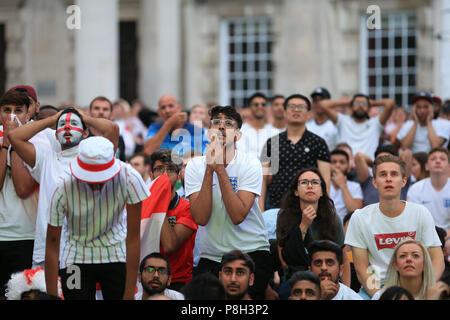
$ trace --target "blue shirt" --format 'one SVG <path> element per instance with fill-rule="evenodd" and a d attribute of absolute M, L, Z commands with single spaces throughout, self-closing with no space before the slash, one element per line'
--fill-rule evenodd
<path fill-rule="evenodd" d="M 206 132 L 203 128 L 198 127 L 186 121 L 183 127 L 175 130 L 167 135 L 161 145 L 160 149 L 167 148 L 173 150 L 178 150 L 180 157 L 186 152 L 191 150 L 195 150 L 200 151 L 203 155 L 206 151 L 206 144 L 209 143 L 207 139 Z M 157 122 L 150 125 L 148 130 L 147 139 L 152 138 L 160 129 L 165 122 Z"/>

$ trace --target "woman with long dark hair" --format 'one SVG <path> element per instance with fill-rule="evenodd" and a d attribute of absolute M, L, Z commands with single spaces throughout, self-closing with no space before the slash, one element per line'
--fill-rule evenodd
<path fill-rule="evenodd" d="M 308 255 L 306 249 L 311 242 L 315 240 L 329 240 L 338 243 L 343 249 L 344 245 L 344 235 L 343 228 L 334 206 L 333 202 L 329 197 L 326 188 L 326 184 L 317 168 L 307 168 L 300 171 L 291 182 L 288 189 L 281 202 L 281 206 L 277 221 L 277 227 L 276 231 L 280 261 L 287 277 L 296 271 L 301 270 L 307 270 L 310 264 L 310 260 Z M 342 282 L 348 286 L 350 282 L 350 269 L 348 259 L 344 259 L 344 273 Z M 348 257 L 345 253 L 344 257 Z"/>

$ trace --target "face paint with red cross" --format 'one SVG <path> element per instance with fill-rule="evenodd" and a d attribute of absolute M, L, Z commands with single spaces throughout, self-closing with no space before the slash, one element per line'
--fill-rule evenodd
<path fill-rule="evenodd" d="M 83 126 L 81 120 L 79 116 L 73 113 L 66 113 L 59 118 L 57 125 L 56 131 L 57 137 L 61 145 L 66 146 L 72 147 L 78 145 L 82 138 L 83 134 Z"/>

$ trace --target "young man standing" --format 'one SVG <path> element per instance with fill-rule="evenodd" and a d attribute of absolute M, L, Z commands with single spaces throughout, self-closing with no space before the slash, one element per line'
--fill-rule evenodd
<path fill-rule="evenodd" d="M 277 94 L 279 95 L 274 95 L 271 99 L 271 108 L 270 110 L 272 118 L 271 125 L 275 128 L 283 132 L 286 128 L 286 123 L 284 113 L 284 109 L 283 104 L 284 106 L 285 97 L 282 95 Z"/>
<path fill-rule="evenodd" d="M 395 101 L 392 99 L 385 99 L 373 101 L 367 96 L 363 94 L 355 94 L 351 100 L 320 100 L 319 105 L 328 117 L 337 127 L 339 135 L 337 142 L 347 142 L 351 147 L 354 153 L 361 152 L 368 155 L 372 158 L 376 148 L 378 147 L 380 136 L 391 114 L 395 107 Z M 384 106 L 383 110 L 381 114 L 373 118 L 369 118 L 369 111 L 372 106 Z M 338 113 L 335 109 L 340 106 L 349 106 L 353 114 L 349 115 Z"/>
<path fill-rule="evenodd" d="M 47 227 L 49 219 L 49 206 L 54 189 L 60 177 L 65 171 L 69 171 L 69 164 L 72 159 L 76 158 L 78 151 L 78 145 L 82 139 L 88 138 L 89 133 L 88 128 L 94 128 L 105 137 L 112 141 L 116 150 L 118 142 L 118 126 L 109 120 L 91 117 L 86 115 L 81 115 L 75 108 L 67 108 L 65 110 L 43 120 L 32 122 L 15 129 L 8 136 L 12 146 L 17 153 L 27 165 L 31 167 L 30 174 L 40 186 L 35 239 L 33 254 L 33 266 L 43 266 L 45 257 L 45 248 Z M 60 144 L 62 151 L 58 153 L 36 144 L 32 144 L 28 140 L 39 132 L 51 127 L 56 124 L 56 136 Z"/>
<path fill-rule="evenodd" d="M 264 209 L 279 208 L 282 196 L 286 191 L 291 180 L 301 168 L 312 167 L 317 167 L 321 173 L 329 191 L 330 179 L 330 164 L 329 151 L 325 141 L 317 135 L 312 133 L 306 128 L 307 112 L 312 108 L 308 98 L 299 94 L 293 94 L 286 98 L 284 104 L 287 127 L 285 131 L 267 140 L 261 155 L 260 159 L 264 167 L 264 177 L 260 200 L 260 208 Z M 264 201 L 267 191 L 269 195 L 269 207 L 265 208 L 263 201 Z"/>
<path fill-rule="evenodd" d="M 332 151 L 330 156 L 331 160 L 331 180 L 330 197 L 334 202 L 336 212 L 342 221 L 347 214 L 363 207 L 363 194 L 359 183 L 346 179 L 350 168 L 348 155 L 345 151 L 336 149 Z"/>
<path fill-rule="evenodd" d="M 324 240 L 322 241 L 314 241 L 308 248 L 308 252 L 311 259 L 311 266 L 308 268 L 320 279 L 321 293 L 321 300 L 362 300 L 361 296 L 345 285 L 340 281 L 343 271 L 343 258 L 341 249 L 335 242 Z"/>
<path fill-rule="evenodd" d="M 354 263 L 358 279 L 362 286 L 360 293 L 363 298 L 368 299 L 384 284 L 386 271 L 395 247 L 402 239 L 409 237 L 422 242 L 429 251 L 435 273 L 437 278 L 441 275 L 444 269 L 444 263 L 440 240 L 436 231 L 432 216 L 425 206 L 399 200 L 402 187 L 406 184 L 405 169 L 405 163 L 397 157 L 388 155 L 389 156 L 381 156 L 375 160 L 373 171 L 374 175 L 373 182 L 379 193 L 380 202 L 365 207 L 355 211 L 350 220 L 346 235 L 345 244 L 351 246 Z"/>
<path fill-rule="evenodd" d="M 407 196 L 407 200 L 416 203 L 422 204 L 429 209 L 433 217 L 436 226 L 440 227 L 447 231 L 447 237 L 450 236 L 450 182 L 449 173 L 450 165 L 449 152 L 446 148 L 434 148 L 429 152 L 426 167 L 430 174 L 430 177 L 421 180 L 412 185 L 409 190 Z"/>
<path fill-rule="evenodd" d="M 252 300 L 248 292 L 249 287 L 253 285 L 254 279 L 254 271 L 255 267 L 253 261 L 248 254 L 243 253 L 239 250 L 235 250 L 225 254 L 222 258 L 220 270 L 219 274 L 219 278 L 224 286 L 228 300 Z"/>
<path fill-rule="evenodd" d="M 144 181 L 149 188 L 152 180 L 149 174 L 150 170 L 150 166 L 149 162 L 143 153 L 135 153 L 128 161 L 135 170 L 139 172 Z"/>
<path fill-rule="evenodd" d="M 192 158 L 187 164 L 185 176 L 185 185 L 186 195 L 190 201 L 192 216 L 199 225 L 205 226 L 199 240 L 200 244 L 200 260 L 196 270 L 197 274 L 208 272 L 218 275 L 221 259 L 224 254 L 237 248 L 249 255 L 255 263 L 255 281 L 249 292 L 253 299 L 264 299 L 267 286 L 273 272 L 271 262 L 268 239 L 263 218 L 256 199 L 260 196 L 262 179 L 262 169 L 260 161 L 256 158 L 250 157 L 240 150 L 236 150 L 236 143 L 241 134 L 239 130 L 242 124 L 242 118 L 232 106 L 216 106 L 211 111 L 211 127 L 208 131 L 211 143 L 208 147 L 206 156 Z"/>
<path fill-rule="evenodd" d="M 57 295 L 57 278 L 60 273 L 63 293 L 66 300 L 95 299 L 96 283 L 100 283 L 104 299 L 134 299 L 140 251 L 140 230 L 141 204 L 150 194 L 141 177 L 130 165 L 122 162 L 114 157 L 114 145 L 105 137 L 90 137 L 80 142 L 77 158 L 70 161 L 70 173 L 66 172 L 62 175 L 51 198 L 49 223 L 47 229 L 45 263 L 47 293 Z M 66 220 L 66 231 L 62 239 L 62 249 L 60 255 L 60 246 L 61 232 L 64 220 Z M 71 278 L 74 272 L 78 272 L 79 286 L 73 285 Z M 123 216 L 125 205 L 127 209 L 126 222 Z"/>
<path fill-rule="evenodd" d="M 338 133 L 337 129 L 335 125 L 329 118 L 325 112 L 321 109 L 319 102 L 323 100 L 327 100 L 331 99 L 331 95 L 327 89 L 322 87 L 318 87 L 312 92 L 310 96 L 312 100 L 312 107 L 313 119 L 308 121 L 306 124 L 307 129 L 313 133 L 323 138 L 326 142 L 328 146 L 330 151 L 335 149 L 337 141 Z"/>
<path fill-rule="evenodd" d="M 38 199 L 38 185 L 31 176 L 27 168 L 11 146 L 8 137 L 9 132 L 18 127 L 20 123 L 25 124 L 29 119 L 29 100 L 26 94 L 14 91 L 9 91 L 0 98 L 0 118 L 3 124 L 1 128 L 4 135 L 0 151 L 0 262 L 0 300 L 5 294 L 5 286 L 12 273 L 31 268 Z M 30 138 L 30 142 L 35 143 L 34 138 Z"/>
<path fill-rule="evenodd" d="M 267 97 L 261 93 L 254 93 L 248 100 L 248 104 L 247 108 L 250 109 L 252 116 L 248 122 L 243 124 L 241 129 L 242 137 L 238 141 L 236 145 L 237 149 L 241 150 L 247 154 L 258 158 L 261 154 L 262 149 L 268 139 L 275 135 L 279 134 L 281 130 L 275 128 L 266 120 L 267 112 Z"/>

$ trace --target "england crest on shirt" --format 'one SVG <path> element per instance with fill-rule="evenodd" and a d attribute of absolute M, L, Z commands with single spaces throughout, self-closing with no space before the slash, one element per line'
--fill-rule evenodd
<path fill-rule="evenodd" d="M 229 179 L 233 188 L 234 192 L 236 192 L 238 187 L 237 178 L 238 177 L 229 177 Z"/>
<path fill-rule="evenodd" d="M 450 198 L 444 198 L 443 200 L 443 204 L 444 208 L 450 208 Z"/>

